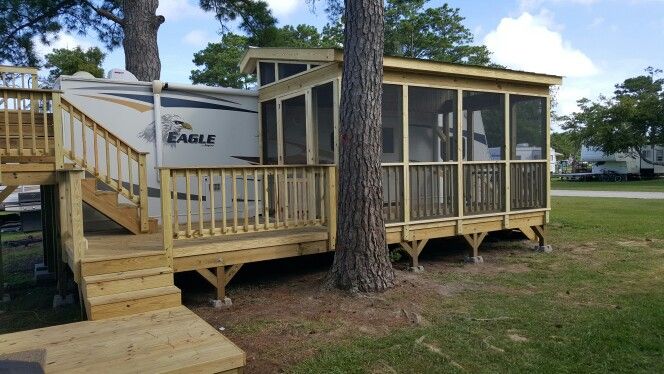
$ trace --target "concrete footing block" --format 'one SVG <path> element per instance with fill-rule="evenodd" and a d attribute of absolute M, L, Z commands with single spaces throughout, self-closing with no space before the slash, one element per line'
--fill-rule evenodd
<path fill-rule="evenodd" d="M 470 257 L 472 256 L 467 256 L 466 258 L 465 256 L 464 262 L 470 264 L 481 264 L 484 262 L 482 256 L 478 256 Z"/>
<path fill-rule="evenodd" d="M 0 294 L 0 303 L 7 303 L 11 301 L 11 298 L 9 294 Z"/>
<path fill-rule="evenodd" d="M 533 247 L 534 251 L 539 252 L 546 253 L 550 253 L 554 250 L 553 249 L 551 245 L 545 245 L 543 246 L 537 245 Z"/>
<path fill-rule="evenodd" d="M 409 267 L 408 270 L 415 273 L 420 273 L 424 272 L 424 270 L 423 266 L 417 266 L 413 267 Z"/>
<path fill-rule="evenodd" d="M 74 303 L 74 298 L 73 294 L 69 294 L 64 297 L 63 297 L 59 295 L 55 295 L 53 301 L 53 309 L 58 308 L 64 305 L 70 305 Z"/>
<path fill-rule="evenodd" d="M 210 299 L 210 305 L 215 308 L 218 309 L 223 309 L 230 308 L 232 305 L 232 301 L 230 298 L 226 297 L 222 300 L 216 299 Z"/>

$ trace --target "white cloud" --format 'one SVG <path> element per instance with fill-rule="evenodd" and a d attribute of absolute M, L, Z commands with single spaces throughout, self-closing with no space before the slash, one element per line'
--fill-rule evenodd
<path fill-rule="evenodd" d="M 205 12 L 199 7 L 198 1 L 184 0 L 160 0 L 157 10 L 157 14 L 162 15 L 166 18 L 167 21 L 172 20 L 176 20 L 184 18 L 199 17 L 205 16 Z"/>
<path fill-rule="evenodd" d="M 519 18 L 503 18 L 495 30 L 488 33 L 484 39 L 484 43 L 493 53 L 492 57 L 495 62 L 506 66 L 510 68 L 535 72 L 553 74 L 569 77 L 585 77 L 597 74 L 599 70 L 590 58 L 581 51 L 572 47 L 570 43 L 564 40 L 561 34 L 550 29 L 551 20 L 540 17 L 535 17 L 525 11 Z"/>
<path fill-rule="evenodd" d="M 184 36 L 182 40 L 187 44 L 197 47 L 202 47 L 213 41 L 215 37 L 206 31 L 198 29 L 194 29 L 189 32 Z"/>
<path fill-rule="evenodd" d="M 292 14 L 295 10 L 300 9 L 306 6 L 305 1 L 303 0 L 266 0 L 269 7 L 277 18 L 285 16 Z"/>
<path fill-rule="evenodd" d="M 603 17 L 595 17 L 591 23 L 589 24 L 588 28 L 595 28 L 603 24 L 605 20 Z"/>
<path fill-rule="evenodd" d="M 92 47 L 91 43 L 85 40 L 77 38 L 69 33 L 61 32 L 52 37 L 48 39 L 53 41 L 48 45 L 46 45 L 39 40 L 39 38 L 35 38 L 35 50 L 39 56 L 44 56 L 49 53 L 50 53 L 55 49 L 73 49 L 79 46 L 83 49 L 86 49 Z"/>

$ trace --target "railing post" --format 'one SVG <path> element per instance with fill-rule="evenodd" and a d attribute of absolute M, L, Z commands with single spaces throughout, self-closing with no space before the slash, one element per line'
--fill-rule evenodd
<path fill-rule="evenodd" d="M 55 169 L 59 170 L 63 169 L 64 165 L 63 140 L 62 115 L 61 94 L 58 92 L 52 92 L 53 131 L 54 141 L 54 155 Z"/>
<path fill-rule="evenodd" d="M 146 153 L 138 153 L 138 166 L 139 200 L 140 218 L 141 232 L 149 232 L 148 217 L 148 183 L 147 178 Z M 133 191 L 133 185 L 132 188 Z"/>
<path fill-rule="evenodd" d="M 73 266 L 72 270 L 76 281 L 80 282 L 80 261 L 85 256 L 86 242 L 83 233 L 83 225 L 82 202 L 81 180 L 83 176 L 83 170 L 69 170 L 60 173 L 58 177 L 60 206 L 60 229 L 63 248 L 68 242 L 72 246 L 71 250 L 71 254 L 74 258 L 70 261 Z"/>
<path fill-rule="evenodd" d="M 337 193 L 336 166 L 329 166 L 327 169 L 327 184 L 326 188 L 327 192 L 327 204 L 326 208 L 327 218 L 326 218 L 328 229 L 328 248 L 331 250 L 335 249 L 337 232 Z"/>
<path fill-rule="evenodd" d="M 173 268 L 173 232 L 171 186 L 170 187 L 171 181 L 170 169 L 160 169 L 160 182 L 161 210 L 162 226 L 163 246 L 169 267 Z M 175 217 L 176 221 L 179 218 Z"/>

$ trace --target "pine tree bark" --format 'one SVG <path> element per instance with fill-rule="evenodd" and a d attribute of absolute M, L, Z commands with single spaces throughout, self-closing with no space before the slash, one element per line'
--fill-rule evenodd
<path fill-rule="evenodd" d="M 122 25 L 124 33 L 123 45 L 125 54 L 125 65 L 126 69 L 135 75 L 140 81 L 150 81 L 159 79 L 161 67 L 158 48 L 157 37 L 158 29 L 165 20 L 163 16 L 157 16 L 156 12 L 159 2 L 158 0 L 133 0 L 131 1 L 125 1 L 123 7 L 124 18 L 122 21 Z"/>
<path fill-rule="evenodd" d="M 345 0 L 345 13 L 344 58 L 340 109 L 341 117 L 339 133 L 340 139 L 338 207 L 338 230 L 334 262 L 328 276 L 328 283 L 333 286 L 354 292 L 379 292 L 394 286 L 394 272 L 392 268 L 387 247 L 384 221 L 382 213 L 383 195 L 381 165 L 382 143 L 381 119 L 384 37 L 384 17 L 383 0 Z"/>

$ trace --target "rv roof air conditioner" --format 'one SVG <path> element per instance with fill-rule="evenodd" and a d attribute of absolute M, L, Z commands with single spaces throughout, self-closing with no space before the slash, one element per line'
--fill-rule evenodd
<path fill-rule="evenodd" d="M 86 71 L 79 71 L 73 74 L 74 77 L 89 79 L 94 79 L 95 77 L 90 73 Z"/>
<path fill-rule="evenodd" d="M 138 81 L 138 79 L 130 72 L 126 70 L 117 68 L 114 68 L 109 71 L 107 75 L 107 79 L 123 81 Z"/>

